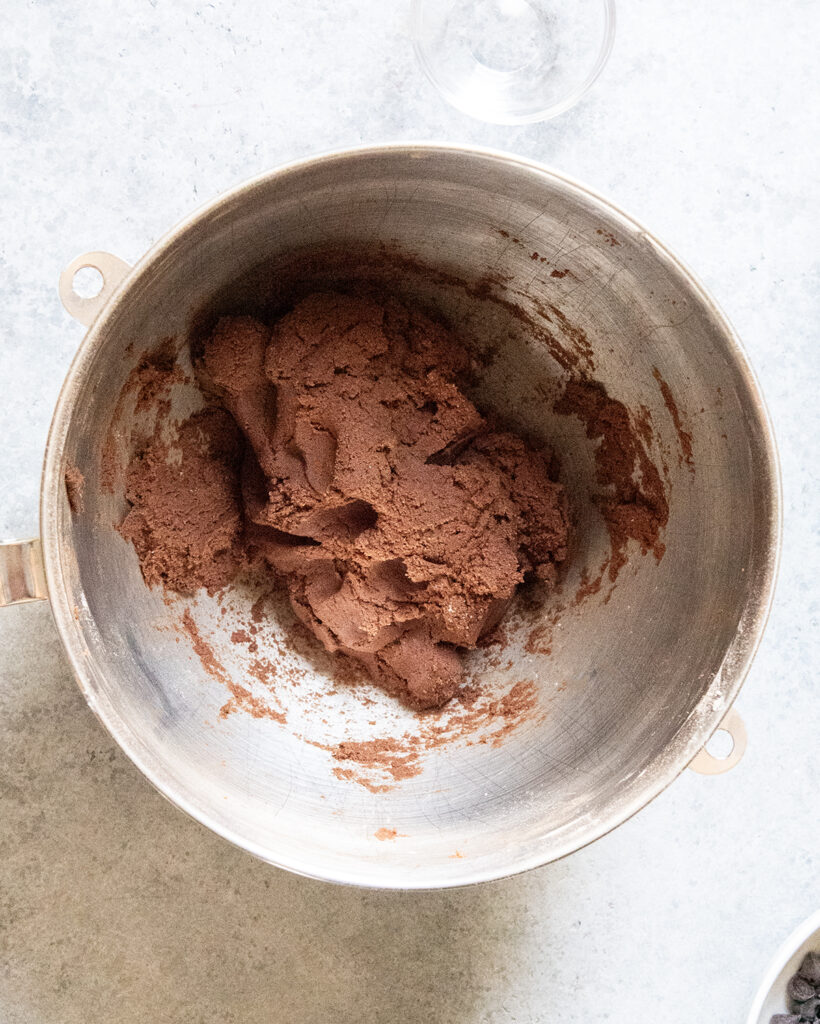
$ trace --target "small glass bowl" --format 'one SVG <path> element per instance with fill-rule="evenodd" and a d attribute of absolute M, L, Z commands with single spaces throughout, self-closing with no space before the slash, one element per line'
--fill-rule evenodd
<path fill-rule="evenodd" d="M 430 81 L 453 106 L 473 117 L 496 124 L 523 124 L 546 120 L 568 110 L 586 93 L 604 68 L 613 45 L 616 21 L 614 0 L 413 0 L 412 15 L 413 42 L 417 56 Z"/>

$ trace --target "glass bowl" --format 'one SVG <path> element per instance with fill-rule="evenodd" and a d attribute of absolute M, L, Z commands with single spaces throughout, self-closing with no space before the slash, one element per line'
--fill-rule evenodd
<path fill-rule="evenodd" d="M 523 124 L 545 120 L 568 110 L 586 93 L 604 68 L 614 43 L 615 21 L 615 0 L 425 0 L 412 0 L 412 31 L 415 50 L 423 69 L 440 93 L 456 108 L 476 118 L 497 124 Z"/>

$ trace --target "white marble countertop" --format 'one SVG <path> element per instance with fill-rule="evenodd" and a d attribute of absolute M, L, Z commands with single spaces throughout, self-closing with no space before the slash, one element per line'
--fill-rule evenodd
<path fill-rule="evenodd" d="M 53 402 L 83 330 L 61 310 L 55 286 L 61 268 L 78 253 L 100 247 L 133 261 L 177 218 L 244 178 L 299 155 L 361 142 L 422 138 L 480 143 L 535 157 L 595 187 L 647 224 L 700 275 L 737 326 L 763 384 L 780 444 L 785 495 L 785 534 L 780 584 L 768 633 L 738 703 L 751 735 L 747 756 L 735 771 L 713 780 L 686 773 L 646 810 L 611 835 L 561 863 L 500 883 L 440 894 L 367 893 L 303 880 L 258 863 L 175 811 L 147 784 L 94 719 L 74 684 L 45 604 L 6 609 L 0 615 L 0 1017 L 7 1024 L 279 1022 L 514 1024 L 742 1021 L 766 962 L 793 925 L 820 906 L 820 822 L 816 813 L 820 720 L 814 673 L 820 661 L 819 341 L 820 87 L 817 70 L 820 6 L 812 0 L 690 0 L 685 4 L 619 0 L 619 34 L 609 65 L 583 104 L 551 123 L 512 129 L 481 125 L 446 107 L 416 66 L 408 36 L 407 2 L 304 0 L 139 0 L 115 6 L 104 0 L 6 0 L 0 7 L 0 375 L 0 537 L 35 533 L 41 457 Z"/>

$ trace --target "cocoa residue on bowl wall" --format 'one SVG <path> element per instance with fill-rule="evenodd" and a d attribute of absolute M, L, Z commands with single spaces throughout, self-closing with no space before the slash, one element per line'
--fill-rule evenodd
<path fill-rule="evenodd" d="M 569 380 L 555 408 L 557 413 L 577 416 L 584 424 L 587 438 L 600 442 L 595 450 L 596 477 L 601 489 L 595 500 L 606 523 L 612 546 L 607 568 L 610 581 L 614 582 L 621 568 L 626 564 L 628 541 L 636 541 L 643 555 L 651 551 L 659 562 L 666 550 L 660 535 L 668 522 L 669 508 L 663 481 L 658 470 L 647 454 L 627 408 L 622 403 L 610 398 L 604 386 L 597 381 Z M 588 593 L 593 584 L 588 581 L 581 585 Z"/>
<path fill-rule="evenodd" d="M 291 728 L 292 733 L 305 742 L 327 752 L 334 762 L 331 770 L 336 778 L 357 784 L 373 793 L 384 793 L 422 773 L 429 753 L 452 744 L 468 747 L 479 745 L 500 746 L 508 736 L 526 723 L 537 724 L 545 713 L 539 701 L 538 689 L 532 681 L 521 681 L 489 693 L 480 668 L 471 671 L 468 684 L 444 708 L 412 713 L 412 727 L 396 735 L 329 743 Z M 287 715 L 281 704 L 282 687 L 293 686 L 300 696 L 301 712 L 320 720 L 324 699 L 319 693 L 306 694 L 304 688 L 310 669 L 296 669 L 283 655 L 293 649 L 315 666 L 314 670 L 346 690 L 352 701 L 367 708 L 376 704 L 368 694 L 370 682 L 353 660 L 339 654 L 329 654 L 311 632 L 287 610 L 280 594 L 267 592 L 255 600 L 247 630 L 232 631 L 243 635 L 232 641 L 247 650 L 247 637 L 258 637 L 282 652 L 276 663 L 267 658 L 241 659 L 241 672 L 248 682 L 262 683 L 263 697 L 237 682 L 214 651 L 214 643 L 225 643 L 224 632 L 216 629 L 212 643 L 187 606 L 175 626 L 188 640 L 205 673 L 227 688 L 230 697 L 220 710 L 222 720 L 237 710 L 286 725 Z M 268 624 L 273 620 L 284 633 L 285 641 L 274 640 Z M 490 658 L 486 664 L 498 664 L 498 659 Z"/>
<path fill-rule="evenodd" d="M 153 417 L 156 427 L 160 427 L 170 416 L 170 391 L 176 383 L 186 383 L 188 378 L 178 362 L 180 344 L 175 338 L 166 337 L 142 355 L 137 364 L 130 372 L 120 392 L 102 444 L 100 470 L 100 486 L 104 492 L 113 493 L 121 481 L 125 465 L 132 454 L 136 438 L 128 435 L 125 427 L 126 415 L 129 411 L 134 415 L 142 413 L 148 420 Z M 151 435 L 149 430 L 142 441 Z"/>
<path fill-rule="evenodd" d="M 526 298 L 537 308 L 537 317 L 530 314 L 520 303 L 523 293 L 516 291 L 510 279 L 499 271 L 488 273 L 475 282 L 466 282 L 455 274 L 429 265 L 418 259 L 382 246 L 379 256 L 383 267 L 392 275 L 406 275 L 420 277 L 442 286 L 461 290 L 468 296 L 479 301 L 489 301 L 503 309 L 525 327 L 532 339 L 543 345 L 557 364 L 569 374 L 595 372 L 594 354 L 584 331 L 571 323 L 556 306 L 541 302 L 534 294 L 528 292 Z"/>
<path fill-rule="evenodd" d="M 81 515 L 84 510 L 84 496 L 85 480 L 84 476 L 75 465 L 69 464 L 66 469 L 64 475 L 64 481 L 68 503 L 71 511 L 76 516 Z"/>
<path fill-rule="evenodd" d="M 692 434 L 684 429 L 682 417 L 670 387 L 664 379 L 657 367 L 653 367 L 653 375 L 658 383 L 665 404 L 674 424 L 680 447 L 680 453 L 678 459 L 679 465 L 686 464 L 691 473 L 695 468 L 693 453 Z"/>
<path fill-rule="evenodd" d="M 328 751 L 339 764 L 333 770 L 335 777 L 354 782 L 374 793 L 387 792 L 401 782 L 421 774 L 425 764 L 425 754 L 453 743 L 463 746 L 486 745 L 496 747 L 525 722 L 536 723 L 540 718 L 537 687 L 530 681 L 516 682 L 504 695 L 490 697 L 481 693 L 480 686 L 466 685 L 446 708 L 418 713 L 415 731 L 398 736 L 330 744 L 307 740 L 317 746 Z"/>
<path fill-rule="evenodd" d="M 632 412 L 625 404 L 610 397 L 603 383 L 583 376 L 570 376 L 553 408 L 557 414 L 577 417 L 583 424 L 587 438 L 596 442 L 594 455 L 597 492 L 591 496 L 605 523 L 609 539 L 609 552 L 597 568 L 582 567 L 578 584 L 572 597 L 553 603 L 552 607 L 531 630 L 524 647 L 530 653 L 551 654 L 553 630 L 567 609 L 578 607 L 602 591 L 605 580 L 610 582 L 603 599 L 605 605 L 611 598 L 620 572 L 628 562 L 631 548 L 645 555 L 652 554 L 658 563 L 666 552 L 663 537 L 669 518 L 669 470 L 663 451 L 659 453 L 660 470 L 649 454 L 651 444 L 658 439 L 648 407 L 642 404 Z M 694 469 L 690 436 L 682 431 L 679 417 L 675 424 L 681 446 L 681 464 L 685 459 L 692 473 Z M 678 411 L 667 385 L 662 396 L 675 421 L 670 404 Z"/>
<path fill-rule="evenodd" d="M 668 522 L 667 469 L 663 462 L 663 477 L 648 452 L 655 433 L 649 409 L 643 405 L 633 412 L 623 403 L 610 397 L 603 384 L 595 379 L 596 367 L 594 349 L 584 329 L 573 323 L 554 302 L 543 302 L 530 289 L 526 297 L 539 313 L 536 319 L 507 295 L 511 286 L 503 275 L 495 274 L 466 289 L 473 297 L 491 300 L 511 312 L 527 329 L 532 337 L 542 342 L 566 375 L 564 390 L 553 404 L 554 413 L 578 417 L 584 424 L 587 437 L 599 443 L 595 455 L 597 481 L 600 489 L 594 500 L 605 521 L 610 541 L 610 552 L 603 564 L 593 571 L 585 567 L 572 602 L 576 606 L 599 592 L 607 575 L 612 586 L 628 559 L 629 541 L 635 541 L 642 555 L 651 552 L 659 562 L 666 550 L 661 537 Z M 661 383 L 662 397 L 673 419 L 686 463 L 694 470 L 691 437 L 682 427 L 680 415 L 668 384 Z M 600 229 L 596 231 L 611 248 L 621 244 L 611 232 Z M 402 263 L 410 271 L 431 273 L 423 265 L 406 259 Z M 550 633 L 549 625 L 536 627 L 541 636 L 532 643 L 543 648 L 543 637 Z M 459 284 L 453 277 L 433 271 L 445 285 Z M 512 244 L 524 244 L 503 229 L 498 233 Z M 550 277 L 560 279 L 572 272 L 566 269 L 550 272 Z M 656 379 L 663 380 L 655 369 Z M 611 598 L 611 587 L 605 599 Z"/>
<path fill-rule="evenodd" d="M 598 228 L 600 229 L 596 229 L 596 234 L 603 237 L 606 242 L 612 247 L 619 247 L 621 244 L 619 240 L 610 231 Z"/>
<path fill-rule="evenodd" d="M 286 715 L 274 707 L 266 700 L 264 701 L 253 695 L 248 688 L 235 681 L 217 657 L 210 643 L 204 638 L 191 613 L 187 607 L 183 612 L 179 623 L 183 631 L 189 637 L 193 650 L 207 674 L 223 684 L 232 696 L 220 709 L 219 717 L 223 719 L 237 711 L 242 711 L 258 719 L 269 719 L 284 725 L 286 721 Z"/>
<path fill-rule="evenodd" d="M 144 354 L 130 375 L 125 388 L 136 395 L 135 408 L 136 412 L 152 408 L 157 401 L 167 398 L 170 387 L 175 383 L 184 381 L 185 375 L 177 361 L 178 349 L 176 339 L 167 336 L 154 348 Z"/>
<path fill-rule="evenodd" d="M 660 440 L 647 405 L 632 409 L 612 398 L 596 377 L 595 352 L 585 332 L 553 302 L 542 301 L 530 286 L 524 298 L 538 311 L 537 321 L 521 308 L 517 315 L 533 338 L 541 340 L 566 374 L 564 388 L 557 400 L 544 393 L 556 414 L 578 417 L 584 424 L 586 436 L 598 444 L 595 456 L 598 493 L 592 496 L 605 522 L 609 538 L 609 554 L 597 568 L 584 567 L 573 597 L 553 603 L 550 611 L 532 628 L 525 646 L 529 653 L 550 654 L 552 633 L 558 619 L 569 607 L 576 607 L 601 592 L 605 579 L 610 579 L 603 603 L 610 601 L 619 572 L 627 564 L 631 542 L 644 555 L 651 552 L 659 562 L 665 550 L 662 538 L 668 519 L 668 467 L 662 446 L 657 453 L 661 472 L 648 452 Z M 673 420 L 681 450 L 680 462 L 685 462 L 694 473 L 691 435 L 683 429 L 681 417 L 670 388 L 655 369 L 663 400 Z M 506 305 L 510 284 L 502 274 L 483 281 L 483 297 Z M 610 248 L 622 245 L 609 230 L 599 229 L 595 232 Z M 503 228 L 497 232 L 508 244 L 526 245 Z M 575 275 L 568 268 L 550 270 L 551 280 Z M 531 252 L 529 258 L 549 263 L 539 252 Z M 562 255 L 560 248 L 553 259 Z"/>
<path fill-rule="evenodd" d="M 397 783 L 420 774 L 422 770 L 419 753 L 412 744 L 403 738 L 381 738 L 361 741 L 345 741 L 331 746 L 320 745 L 330 752 L 333 758 L 341 764 L 333 768 L 334 776 L 358 783 L 374 793 L 385 792 L 393 788 L 391 782 Z"/>

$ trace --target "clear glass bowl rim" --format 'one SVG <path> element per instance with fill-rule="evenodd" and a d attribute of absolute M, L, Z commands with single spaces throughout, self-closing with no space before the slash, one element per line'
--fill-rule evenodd
<path fill-rule="evenodd" d="M 616 11 L 615 0 L 600 0 L 605 18 L 602 42 L 593 67 L 580 85 L 553 104 L 524 114 L 490 115 L 468 105 L 441 81 L 432 67 L 422 41 L 422 22 L 425 6 L 440 0 L 412 0 L 411 25 L 413 46 L 418 60 L 427 77 L 436 89 L 453 107 L 470 116 L 489 123 L 509 125 L 520 125 L 549 120 L 567 111 L 583 97 L 600 75 L 608 60 L 613 47 L 616 27 Z"/>

